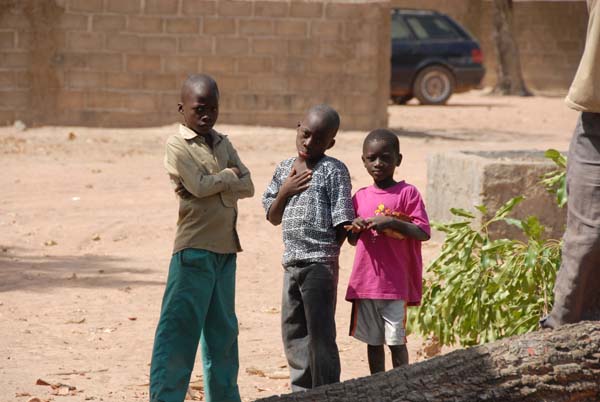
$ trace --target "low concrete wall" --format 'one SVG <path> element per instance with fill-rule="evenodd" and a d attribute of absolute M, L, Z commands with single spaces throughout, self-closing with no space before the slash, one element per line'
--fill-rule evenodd
<path fill-rule="evenodd" d="M 171 123 L 179 119 L 176 109 L 180 84 L 188 73 L 202 72 L 214 75 L 221 89 L 220 122 L 292 127 L 310 105 L 327 102 L 340 112 L 343 129 L 370 129 L 387 125 L 387 106 L 389 98 L 389 66 L 390 52 L 389 1 L 359 0 L 350 1 L 324 0 L 308 1 L 274 0 L 0 0 L 0 124 L 11 124 L 16 118 L 31 124 L 67 124 L 101 126 L 144 126 Z"/>
<path fill-rule="evenodd" d="M 449 212 L 450 208 L 462 208 L 480 215 L 474 205 L 485 205 L 493 215 L 503 203 L 514 197 L 523 195 L 527 198 L 514 209 L 510 216 L 521 219 L 534 215 L 538 217 L 547 230 L 547 237 L 561 239 L 566 222 L 566 208 L 560 209 L 556 204 L 554 197 L 539 183 L 542 175 L 556 169 L 555 165 L 543 157 L 543 153 L 539 151 L 457 152 L 431 154 L 428 161 L 427 207 L 430 219 L 434 221 L 445 222 L 457 219 Z M 500 223 L 490 225 L 490 234 L 494 237 L 523 238 L 520 230 L 515 227 Z"/>

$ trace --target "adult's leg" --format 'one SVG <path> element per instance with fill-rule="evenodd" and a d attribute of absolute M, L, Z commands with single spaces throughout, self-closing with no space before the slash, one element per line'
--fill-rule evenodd
<path fill-rule="evenodd" d="M 282 331 L 282 337 L 285 353 L 290 371 L 290 379 L 291 387 L 293 392 L 306 390 L 312 388 L 312 377 L 310 363 L 310 356 L 309 352 L 310 340 L 307 329 L 304 306 L 298 282 L 295 275 L 300 268 L 292 267 L 284 267 L 284 279 L 283 283 L 281 321 Z"/>
<path fill-rule="evenodd" d="M 385 371 L 385 353 L 383 345 L 367 345 L 368 362 L 370 371 L 371 375 L 372 374 Z"/>
<path fill-rule="evenodd" d="M 564 324 L 577 322 L 581 320 L 600 319 L 600 114 L 590 113 L 581 113 L 569 150 L 567 177 L 568 193 L 568 203 L 567 228 L 563 239 L 562 262 L 557 278 L 554 291 L 555 301 L 551 314 L 542 322 L 542 326 L 553 328 Z"/>
<path fill-rule="evenodd" d="M 150 373 L 150 402 L 183 402 L 189 383 L 190 376 L 193 369 L 198 344 L 212 292 L 215 277 L 209 252 L 202 250 L 186 249 L 173 255 L 171 260 L 168 277 L 154 343 Z"/>
<path fill-rule="evenodd" d="M 310 356 L 312 375 L 312 387 L 339 382 L 340 374 L 340 361 L 338 348 L 336 342 L 335 307 L 336 293 L 337 289 L 336 284 L 337 267 L 325 264 L 312 264 L 302 269 L 299 276 L 300 288 L 306 316 L 306 323 L 310 340 Z"/>
<path fill-rule="evenodd" d="M 214 289 L 206 317 L 201 339 L 205 393 L 207 402 L 239 402 L 240 398 L 237 381 L 239 367 L 238 346 L 238 323 L 235 311 L 235 287 L 236 265 L 236 254 L 214 254 L 216 277 Z"/>

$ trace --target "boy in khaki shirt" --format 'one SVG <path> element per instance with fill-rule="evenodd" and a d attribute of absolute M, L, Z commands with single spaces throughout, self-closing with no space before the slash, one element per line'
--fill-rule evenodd
<path fill-rule="evenodd" d="M 212 128 L 218 117 L 219 92 L 216 82 L 208 75 L 191 75 L 183 84 L 178 108 L 186 124 L 180 125 L 178 133 L 167 140 L 164 164 L 179 196 L 179 215 L 173 253 L 154 344 L 150 374 L 150 402 L 183 402 L 187 391 L 199 340 L 201 340 L 206 400 L 214 402 L 240 402 L 237 378 L 239 365 L 237 340 L 238 326 L 235 310 L 235 283 L 236 255 L 241 249 L 236 229 L 237 199 L 253 196 L 254 190 L 249 171 L 239 158 L 229 139 Z"/>

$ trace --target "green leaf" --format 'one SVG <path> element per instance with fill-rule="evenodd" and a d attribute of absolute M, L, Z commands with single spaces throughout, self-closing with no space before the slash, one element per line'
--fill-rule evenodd
<path fill-rule="evenodd" d="M 523 196 L 518 196 L 511 199 L 501 206 L 498 210 L 494 216 L 488 223 L 488 224 L 495 221 L 502 219 L 512 211 L 514 207 L 524 200 L 526 198 Z"/>
<path fill-rule="evenodd" d="M 461 208 L 450 208 L 450 212 L 454 215 L 464 217 L 470 218 L 474 219 L 475 217 L 473 214 L 466 210 Z"/>

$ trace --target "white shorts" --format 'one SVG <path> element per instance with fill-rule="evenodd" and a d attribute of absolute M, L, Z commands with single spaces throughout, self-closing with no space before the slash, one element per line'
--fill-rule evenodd
<path fill-rule="evenodd" d="M 406 302 L 402 300 L 387 300 L 357 299 L 353 301 L 351 322 L 350 323 L 350 335 L 370 345 L 404 345 L 406 342 Z"/>

